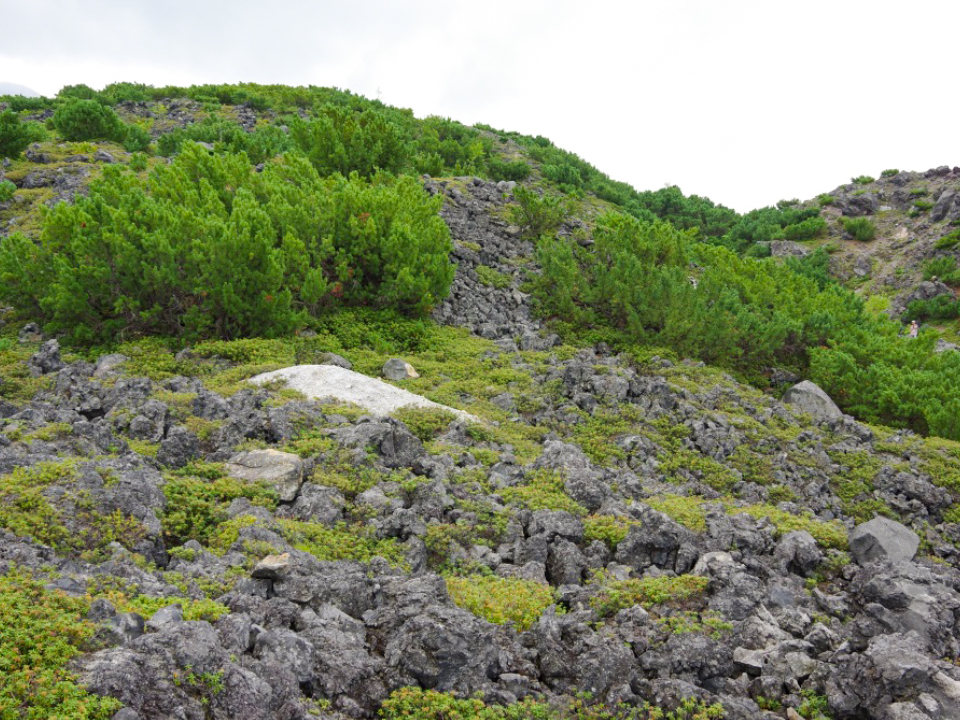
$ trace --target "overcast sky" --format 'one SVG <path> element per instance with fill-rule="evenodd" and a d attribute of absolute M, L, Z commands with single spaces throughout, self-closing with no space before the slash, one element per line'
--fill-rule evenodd
<path fill-rule="evenodd" d="M 417 116 L 438 115 L 549 138 L 612 176 L 643 190 L 672 184 L 743 212 L 790 198 L 808 199 L 864 174 L 877 175 L 886 168 L 922 170 L 941 165 L 959 165 L 956 32 L 960 24 L 960 1 L 829 0 L 630 0 L 486 0 L 482 2 L 420 0 L 226 0 L 0 0 L 0 81 L 20 83 L 50 97 L 66 84 L 85 83 L 98 89 L 113 81 L 145 82 L 151 85 L 248 82 L 334 86 L 413 110 Z"/>

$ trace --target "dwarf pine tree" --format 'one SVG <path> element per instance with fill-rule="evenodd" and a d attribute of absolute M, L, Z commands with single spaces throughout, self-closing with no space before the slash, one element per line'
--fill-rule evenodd
<path fill-rule="evenodd" d="M 379 112 L 372 110 L 357 112 L 349 108 L 327 104 L 317 111 L 315 119 L 306 121 L 295 118 L 290 127 L 292 137 L 295 143 L 306 155 L 321 175 L 358 173 L 364 177 L 370 178 L 377 169 L 396 173 L 405 168 L 409 161 L 409 151 L 399 128 Z"/>
<path fill-rule="evenodd" d="M 0 238 L 0 298 L 44 322 L 49 332 L 61 332 L 78 342 L 106 342 L 121 337 L 148 333 L 191 338 L 282 335 L 339 304 L 370 305 L 415 314 L 424 312 L 447 294 L 453 275 L 449 231 L 438 214 L 441 198 L 430 198 L 414 179 L 378 174 L 369 182 L 356 175 L 322 178 L 303 156 L 280 156 L 258 174 L 245 154 L 212 155 L 198 145 L 187 143 L 172 164 L 157 166 L 145 180 L 117 166 L 105 167 L 103 177 L 91 184 L 89 196 L 57 205 L 47 212 L 38 244 L 19 235 Z"/>

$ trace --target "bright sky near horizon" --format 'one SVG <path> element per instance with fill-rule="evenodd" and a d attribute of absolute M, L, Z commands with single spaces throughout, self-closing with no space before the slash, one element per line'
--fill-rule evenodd
<path fill-rule="evenodd" d="M 419 117 L 435 115 L 546 137 L 613 177 L 644 191 L 672 184 L 742 212 L 790 198 L 808 199 L 864 174 L 875 175 L 888 168 L 921 171 L 941 165 L 960 165 L 960 148 L 952 129 L 960 104 L 954 81 L 960 6 L 955 0 L 809 0 L 802 2 L 759 0 L 490 0 L 480 3 L 451 0 L 275 0 L 271 3 L 227 0 L 0 0 L 4 42 L 0 45 L 0 81 L 19 83 L 51 97 L 64 85 L 82 83 L 98 88 L 115 81 L 145 82 L 152 85 L 249 82 L 338 87 L 411 110 Z"/>

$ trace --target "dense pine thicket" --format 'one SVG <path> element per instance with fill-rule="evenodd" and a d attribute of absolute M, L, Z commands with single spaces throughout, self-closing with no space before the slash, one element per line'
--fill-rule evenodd
<path fill-rule="evenodd" d="M 428 198 L 415 178 L 377 174 L 368 180 L 355 175 L 324 178 L 300 155 L 282 156 L 257 173 L 245 154 L 210 154 L 197 144 L 185 145 L 173 164 L 157 166 L 146 179 L 114 166 L 92 185 L 89 196 L 55 206 L 47 215 L 39 244 L 19 234 L 6 238 L 0 247 L 0 274 L 3 299 L 77 342 L 108 342 L 117 338 L 153 333 L 170 336 L 227 338 L 283 335 L 307 323 L 332 305 L 357 303 L 421 314 L 447 293 L 454 271 L 447 258 L 451 247 L 448 229 L 438 215 L 439 199 Z"/>
<path fill-rule="evenodd" d="M 680 357 L 693 357 L 734 370 L 760 384 L 770 367 L 788 367 L 812 379 L 830 394 L 844 410 L 862 419 L 954 439 L 960 437 L 960 356 L 956 353 L 933 353 L 935 338 L 931 333 L 917 340 L 901 336 L 900 324 L 867 314 L 860 298 L 826 277 L 823 252 L 782 265 L 770 260 L 740 256 L 726 248 L 694 241 L 694 234 L 662 221 L 644 222 L 615 212 L 600 218 L 593 233 L 594 245 L 584 249 L 573 239 L 544 236 L 537 251 L 544 272 L 533 281 L 542 313 L 560 320 L 567 333 L 594 340 L 602 339 L 621 347 L 653 346 L 667 348 Z"/>
<path fill-rule="evenodd" d="M 567 333 L 624 347 L 654 346 L 729 368 L 763 385 L 770 367 L 789 367 L 815 380 L 846 410 L 862 418 L 954 438 L 960 437 L 960 361 L 955 353 L 933 354 L 929 337 L 913 342 L 898 337 L 898 325 L 866 314 L 859 299 L 830 279 L 823 251 L 781 264 L 762 259 L 770 239 L 807 240 L 822 234 L 827 226 L 817 207 L 786 201 L 742 215 L 674 187 L 642 192 L 612 179 L 546 139 L 433 117 L 418 119 L 410 112 L 337 89 L 246 84 L 156 88 L 137 83 L 115 83 L 98 92 L 84 85 L 67 86 L 54 98 L 0 97 L 9 109 L 0 116 L 0 153 L 14 157 L 52 131 L 67 139 L 104 138 L 176 159 L 143 177 L 111 167 L 75 205 L 60 204 L 47 213 L 39 242 L 15 234 L 0 243 L 1 298 L 54 331 L 86 343 L 148 333 L 190 338 L 283 335 L 341 305 L 365 305 L 421 315 L 446 294 L 452 277 L 447 230 L 437 216 L 438 201 L 427 198 L 412 175 L 473 175 L 523 181 L 534 171 L 546 192 L 517 187 L 512 218 L 537 245 L 544 274 L 533 279 L 542 312 Z M 123 123 L 113 108 L 177 98 L 190 98 L 209 111 L 205 120 L 150 135 L 141 124 Z M 554 234 L 587 193 L 617 208 L 596 224 L 591 248 Z M 243 127 L 219 108 L 240 105 L 265 113 L 254 127 Z M 954 316 L 955 307 L 910 306 L 917 316 Z M 27 114 L 53 109 L 46 129 Z M 864 241 L 873 226 L 846 229 Z M 512 155 L 499 152 L 496 143 L 512 143 Z M 191 142 L 213 147 L 212 155 Z"/>

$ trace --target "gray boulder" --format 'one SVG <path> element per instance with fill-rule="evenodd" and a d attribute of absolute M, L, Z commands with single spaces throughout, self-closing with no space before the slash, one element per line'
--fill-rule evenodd
<path fill-rule="evenodd" d="M 297 497 L 304 478 L 303 461 L 296 455 L 272 449 L 241 452 L 231 457 L 226 465 L 226 470 L 231 477 L 249 482 L 263 481 L 271 484 L 277 489 L 281 501 L 291 502 Z"/>
<path fill-rule="evenodd" d="M 27 364 L 30 373 L 33 377 L 37 377 L 58 371 L 65 366 L 60 356 L 60 347 L 57 339 L 52 339 L 43 343 L 40 349 L 37 353 L 30 357 Z"/>
<path fill-rule="evenodd" d="M 879 560 L 902 561 L 911 561 L 915 555 L 919 545 L 919 537 L 912 530 L 897 522 L 884 517 L 877 517 L 854 528 L 849 537 L 849 546 L 852 557 L 858 564 L 862 565 Z"/>
<path fill-rule="evenodd" d="M 931 221 L 936 222 L 943 220 L 957 199 L 957 195 L 956 190 L 946 190 L 941 194 L 933 208 L 931 209 L 929 217 Z"/>
<path fill-rule="evenodd" d="M 783 401 L 812 416 L 815 420 L 828 421 L 842 418 L 843 414 L 830 397 L 816 384 L 807 380 L 792 387 L 784 394 Z"/>
<path fill-rule="evenodd" d="M 396 381 L 419 377 L 418 373 L 410 364 L 399 358 L 390 358 L 384 365 L 382 369 L 383 376 L 389 380 Z"/>

